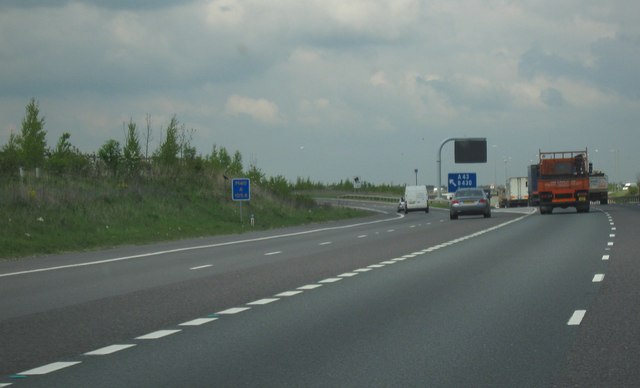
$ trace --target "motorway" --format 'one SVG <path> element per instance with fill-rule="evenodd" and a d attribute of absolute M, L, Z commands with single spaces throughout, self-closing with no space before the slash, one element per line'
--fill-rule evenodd
<path fill-rule="evenodd" d="M 464 217 L 451 222 L 446 211 L 432 208 L 430 213 L 395 214 L 393 205 L 366 204 L 377 213 L 361 219 L 236 235 L 0 262 L 0 387 L 224 386 L 308 386 L 520 386 L 640 386 L 640 322 L 640 265 L 637 260 L 640 207 L 619 205 L 593 206 L 590 213 L 580 215 L 570 208 L 542 216 L 530 208 L 494 210 L 492 218 Z"/>

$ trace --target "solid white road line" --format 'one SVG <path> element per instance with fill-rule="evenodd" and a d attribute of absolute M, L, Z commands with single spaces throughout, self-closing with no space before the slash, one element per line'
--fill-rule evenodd
<path fill-rule="evenodd" d="M 81 363 L 82 362 L 76 361 L 78 362 L 56 362 L 22 372 L 17 374 L 20 375 L 28 376 L 33 375 L 43 375 Z"/>
<path fill-rule="evenodd" d="M 40 268 L 9 273 L 0 274 L 0 278 L 3 277 L 57 270 L 96 265 L 148 257 L 188 251 L 213 248 L 225 246 L 245 244 L 254 242 L 271 240 L 275 239 L 305 235 L 327 231 L 352 228 L 361 226 L 393 221 L 404 217 L 404 215 L 398 215 L 394 217 L 378 220 L 340 226 L 320 228 L 299 232 L 289 233 L 243 240 L 238 240 L 220 243 L 172 249 L 168 250 L 151 252 L 134 255 L 74 264 Z"/>
<path fill-rule="evenodd" d="M 170 335 L 180 332 L 182 330 L 160 330 L 158 331 L 152 332 L 142 336 L 136 337 L 135 339 L 143 340 L 152 339 L 157 339 Z"/>
<path fill-rule="evenodd" d="M 135 344 L 122 344 L 120 345 L 113 345 L 101 348 L 90 352 L 84 353 L 84 355 L 89 355 L 87 356 L 96 355 L 107 355 L 126 349 L 136 346 Z"/>
<path fill-rule="evenodd" d="M 214 266 L 210 264 L 207 265 L 204 265 L 190 268 L 190 270 L 195 270 L 207 268 Z"/>
<path fill-rule="evenodd" d="M 573 326 L 574 325 L 580 325 L 580 324 L 586 313 L 586 310 L 576 310 L 571 317 L 567 323 L 567 325 Z"/>

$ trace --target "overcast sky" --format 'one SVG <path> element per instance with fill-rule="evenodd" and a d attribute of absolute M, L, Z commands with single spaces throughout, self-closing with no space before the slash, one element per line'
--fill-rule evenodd
<path fill-rule="evenodd" d="M 124 143 L 123 123 L 132 119 L 142 131 L 150 114 L 152 133 L 151 148 L 155 150 L 172 115 L 193 132 L 193 143 L 202 155 L 210 155 L 213 144 L 242 153 L 246 167 L 251 160 L 269 176 L 308 177 L 314 181 L 333 182 L 356 176 L 373 183 L 412 184 L 417 167 L 419 184 L 434 184 L 437 180 L 436 156 L 441 142 L 450 137 L 487 137 L 489 161 L 485 164 L 453 164 L 453 143 L 444 146 L 442 172 L 477 172 L 479 184 L 502 183 L 506 176 L 526 176 L 526 166 L 536 161 L 539 151 L 574 150 L 587 148 L 595 168 L 605 170 L 613 181 L 635 181 L 640 169 L 640 22 L 639 0 L 432 1 L 394 0 L 257 0 L 183 1 L 161 0 L 127 1 L 1 0 L 0 5 L 0 144 L 6 144 L 11 131 L 19 132 L 27 103 L 35 97 L 44 116 L 48 145 L 53 147 L 63 132 L 71 133 L 70 142 L 85 152 L 94 152 L 110 138 Z"/>

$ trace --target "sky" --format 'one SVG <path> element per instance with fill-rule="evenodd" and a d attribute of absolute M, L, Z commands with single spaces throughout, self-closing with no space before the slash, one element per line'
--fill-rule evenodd
<path fill-rule="evenodd" d="M 245 168 L 252 162 L 268 176 L 282 175 L 293 182 L 299 177 L 329 184 L 354 177 L 375 184 L 437 184 L 438 149 L 447 138 L 486 137 L 488 159 L 486 164 L 454 164 L 453 142 L 442 146 L 442 173 L 475 172 L 479 184 L 503 183 L 509 176 L 526 176 L 527 165 L 538 162 L 538 151 L 587 150 L 595 169 L 605 171 L 613 182 L 636 182 L 640 173 L 640 22 L 640 4 L 637 0 L 433 1 L 405 0 L 147 0 L 143 1 L 105 0 L 4 0 L 0 2 L 0 145 L 6 144 L 11 133 L 19 133 L 26 106 L 34 97 L 45 120 L 48 145 L 53 148 L 64 131 L 71 134 L 70 142 L 84 152 L 94 153 L 110 138 L 124 143 L 123 123 L 135 122 L 144 144 L 148 117 L 150 153 L 157 148 L 174 114 L 200 155 L 210 155 L 213 145 L 242 153 Z"/>

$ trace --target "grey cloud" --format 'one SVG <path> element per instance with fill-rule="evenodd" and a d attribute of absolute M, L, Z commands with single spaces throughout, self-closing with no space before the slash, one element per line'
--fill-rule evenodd
<path fill-rule="evenodd" d="M 127 9 L 132 10 L 155 9 L 174 6 L 183 5 L 197 0 L 138 0 L 134 1 L 122 0 L 38 0 L 2 0 L 0 3 L 0 9 L 17 8 L 50 8 L 61 7 L 73 2 L 77 2 L 89 5 L 93 5 L 101 8 L 110 9 Z"/>
<path fill-rule="evenodd" d="M 546 52 L 539 47 L 534 47 L 523 54 L 520 59 L 518 66 L 518 71 L 519 75 L 527 79 L 531 79 L 538 75 L 545 75 L 553 77 L 558 77 L 567 76 L 573 78 L 585 78 L 587 72 L 584 66 L 577 62 L 571 61 L 553 53 Z"/>
<path fill-rule="evenodd" d="M 561 106 L 565 104 L 564 98 L 562 94 L 558 89 L 552 88 L 547 88 L 541 92 L 540 96 L 540 100 L 545 104 L 552 107 L 557 107 Z"/>
<path fill-rule="evenodd" d="M 441 95 L 446 97 L 452 105 L 459 107 L 463 107 L 475 110 L 498 110 L 505 109 L 509 103 L 507 92 L 497 87 L 490 85 L 481 85 L 473 84 L 462 79 L 440 79 L 428 80 L 418 77 L 417 83 L 426 87 L 430 87 Z"/>
<path fill-rule="evenodd" d="M 567 78 L 577 80 L 591 84 L 602 90 L 610 90 L 626 97 L 640 99 L 640 38 L 616 37 L 617 38 L 602 39 L 592 44 L 591 52 L 595 59 L 593 67 L 580 62 L 571 60 L 554 53 L 544 51 L 539 47 L 534 47 L 523 54 L 520 59 L 518 67 L 519 76 L 529 79 L 539 76 L 546 76 L 552 78 Z"/>
<path fill-rule="evenodd" d="M 597 42 L 592 45 L 592 52 L 597 57 L 594 79 L 600 86 L 612 89 L 625 96 L 631 98 L 636 99 L 640 99 L 640 38 L 621 37 L 614 39 L 604 39 Z"/>

